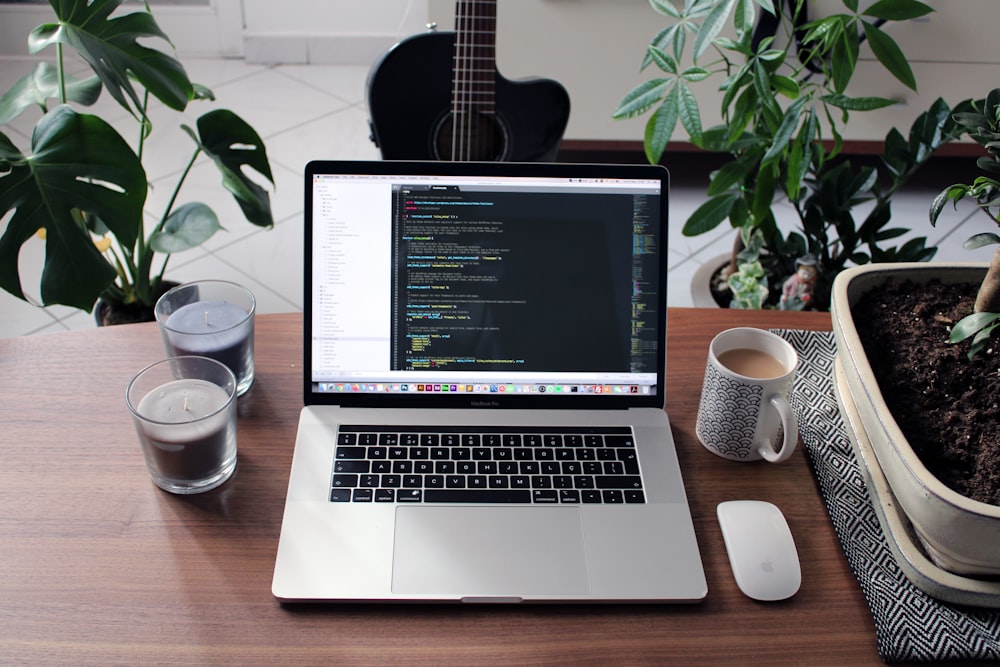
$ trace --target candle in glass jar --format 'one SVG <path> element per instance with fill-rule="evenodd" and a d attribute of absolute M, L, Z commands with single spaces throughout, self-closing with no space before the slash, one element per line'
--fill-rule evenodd
<path fill-rule="evenodd" d="M 254 382 L 253 339 L 255 300 L 249 290 L 234 283 L 223 281 L 201 281 L 175 287 L 163 295 L 156 304 L 155 311 L 167 352 L 172 356 L 202 356 L 217 360 L 230 368 L 237 377 L 237 395 L 243 395 Z"/>
<path fill-rule="evenodd" d="M 196 480 L 210 477 L 225 465 L 235 447 L 235 429 L 229 425 L 231 411 L 223 410 L 229 400 L 229 394 L 215 383 L 199 379 L 182 379 L 166 383 L 150 391 L 136 406 L 136 411 L 143 420 L 139 435 L 145 442 L 144 450 L 152 457 L 159 472 L 166 478 L 177 481 Z"/>
<path fill-rule="evenodd" d="M 248 318 L 247 312 L 235 305 L 220 301 L 200 301 L 183 306 L 174 312 L 167 318 L 165 326 L 171 331 L 181 335 L 172 337 L 176 356 L 187 355 L 206 356 L 217 360 L 225 364 L 238 374 L 244 357 L 248 354 L 249 328 L 238 326 Z"/>

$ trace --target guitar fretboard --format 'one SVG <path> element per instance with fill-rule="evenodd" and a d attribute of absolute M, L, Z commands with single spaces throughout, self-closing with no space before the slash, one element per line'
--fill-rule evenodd
<path fill-rule="evenodd" d="M 471 143 L 484 140 L 473 115 L 495 115 L 495 56 L 496 0 L 457 0 L 456 5 L 456 34 L 452 94 L 453 134 L 452 159 L 458 160 L 467 159 L 473 150 Z"/>

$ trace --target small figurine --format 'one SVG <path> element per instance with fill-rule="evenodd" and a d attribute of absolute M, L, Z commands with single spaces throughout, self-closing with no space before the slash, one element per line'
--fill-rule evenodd
<path fill-rule="evenodd" d="M 796 259 L 796 272 L 784 281 L 779 307 L 783 310 L 804 310 L 811 304 L 818 275 L 818 261 L 813 254 L 808 254 Z"/>

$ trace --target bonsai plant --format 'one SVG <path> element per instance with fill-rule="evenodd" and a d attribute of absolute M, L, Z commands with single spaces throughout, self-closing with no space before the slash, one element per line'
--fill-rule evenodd
<path fill-rule="evenodd" d="M 852 425 L 856 440 L 869 440 L 876 459 L 868 464 L 880 467 L 896 502 L 905 514 L 929 559 L 941 570 L 971 578 L 1000 575 L 1000 431 L 997 427 L 996 395 L 1000 390 L 1000 353 L 993 336 L 999 317 L 1000 305 L 995 301 L 1000 260 L 996 253 L 989 264 L 906 264 L 852 268 L 840 274 L 834 284 L 833 324 L 844 380 L 839 390 L 856 412 Z M 955 114 L 955 121 L 988 152 L 976 162 L 986 173 L 971 184 L 955 184 L 943 190 L 930 206 L 930 220 L 935 223 L 947 203 L 972 197 L 994 226 L 999 224 L 996 174 L 1000 172 L 1000 90 L 993 90 L 985 99 L 968 103 L 969 110 Z M 938 594 L 982 590 L 983 584 L 924 568 L 924 575 Z M 965 247 L 976 248 L 1000 241 L 995 232 L 972 235 Z"/>
<path fill-rule="evenodd" d="M 788 0 L 786 10 L 781 0 L 688 0 L 680 10 L 669 0 L 651 0 L 652 7 L 672 21 L 651 41 L 641 68 L 655 65 L 663 75 L 644 82 L 625 95 L 613 117 L 624 118 L 650 113 L 643 140 L 648 161 L 659 162 L 679 121 L 695 147 L 730 155 L 728 161 L 711 175 L 707 201 L 692 214 L 684 226 L 684 235 L 705 234 L 727 219 L 740 234 L 728 272 L 735 307 L 753 307 L 776 303 L 786 280 L 805 256 L 816 268 L 810 291 L 785 302 L 785 307 L 827 309 L 832 278 L 849 263 L 928 260 L 936 252 L 920 237 L 894 248 L 882 245 L 909 230 L 890 226 L 892 196 L 941 144 L 951 139 L 955 128 L 948 105 L 939 99 L 913 125 L 907 138 L 895 129 L 888 133 L 881 165 L 856 167 L 841 157 L 842 132 L 852 113 L 887 107 L 894 101 L 876 97 L 850 97 L 845 93 L 858 61 L 861 42 L 867 40 L 880 63 L 897 79 L 915 91 L 915 78 L 900 48 L 881 25 L 924 15 L 933 10 L 917 0 L 880 0 L 860 12 L 858 0 L 843 0 L 848 12 L 808 21 L 805 0 Z M 720 77 L 722 125 L 704 130 L 694 89 L 704 81 Z M 798 228 L 783 235 L 774 214 L 774 199 L 783 192 L 799 218 Z M 854 220 L 853 208 L 872 200 L 875 204 L 861 222 Z"/>
<path fill-rule="evenodd" d="M 964 198 L 973 198 L 980 210 L 990 219 L 994 226 L 1000 227 L 1000 155 L 1000 88 L 991 91 L 985 99 L 973 104 L 971 110 L 956 114 L 955 119 L 967 134 L 985 147 L 988 155 L 978 158 L 977 164 L 986 174 L 976 178 L 972 184 L 955 184 L 942 191 L 933 201 L 930 211 L 931 224 L 936 224 L 942 210 L 949 201 L 956 205 Z M 956 343 L 972 338 L 968 354 L 970 359 L 983 350 L 1000 324 L 1000 247 L 994 254 L 987 272 L 978 290 L 973 312 L 957 323 L 951 333 L 950 341 Z M 974 249 L 1000 243 L 1000 235 L 993 231 L 975 234 L 966 241 L 965 248 Z"/>
<path fill-rule="evenodd" d="M 0 125 L 5 125 L 31 108 L 40 108 L 43 114 L 33 129 L 30 152 L 17 147 L 8 135 L 0 131 L 0 215 L 8 218 L 0 240 L 0 287 L 21 299 L 30 300 L 23 290 L 18 261 L 22 245 L 37 233 L 45 239 L 45 255 L 40 284 L 41 305 L 62 304 L 90 311 L 98 299 L 139 312 L 130 319 L 150 319 L 152 307 L 162 290 L 163 276 L 170 254 L 198 246 L 222 228 L 214 212 L 202 202 L 178 204 L 179 192 L 198 156 L 209 156 L 221 173 L 222 184 L 235 198 L 248 222 L 269 228 L 273 223 L 268 192 L 247 174 L 250 169 L 274 185 L 263 142 L 251 126 L 230 110 L 214 109 L 198 118 L 194 127 L 180 124 L 181 135 L 188 135 L 191 156 L 178 178 L 166 206 L 147 235 L 142 219 L 149 186 L 143 165 L 144 145 L 154 129 L 148 113 L 153 97 L 180 114 L 191 101 L 215 99 L 209 90 L 190 81 L 182 65 L 167 52 L 142 45 L 150 39 L 169 47 L 169 39 L 157 25 L 149 9 L 113 15 L 123 0 L 50 0 L 56 21 L 35 27 L 27 41 L 32 55 L 54 47 L 56 64 L 41 62 L 0 98 Z M 91 105 L 104 90 L 136 121 L 133 146 L 104 119 L 76 109 Z M 65 49 L 74 49 L 93 71 L 93 75 L 80 81 L 66 74 Z"/>

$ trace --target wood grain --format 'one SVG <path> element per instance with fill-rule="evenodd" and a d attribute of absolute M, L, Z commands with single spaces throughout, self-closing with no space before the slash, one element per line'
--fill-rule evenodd
<path fill-rule="evenodd" d="M 840 549 L 805 458 L 798 450 L 786 464 L 734 464 L 707 453 L 694 437 L 694 419 L 709 340 L 714 333 L 735 324 L 828 330 L 829 315 L 673 309 L 669 315 L 668 404 L 710 589 L 705 603 L 692 606 L 458 606 L 354 605 L 281 606 L 270 596 L 270 584 L 298 413 L 302 405 L 301 314 L 260 316 L 256 325 L 256 385 L 239 403 L 239 466 L 235 477 L 216 491 L 193 497 L 174 496 L 156 489 L 147 476 L 124 399 L 125 385 L 136 371 L 164 356 L 156 326 L 147 324 L 0 340 L 0 611 L 0 662 L 23 664 L 139 664 L 144 663 L 545 664 L 878 664 L 871 616 Z M 716 503 L 741 498 L 771 500 L 785 511 L 800 552 L 804 581 L 799 595 L 781 604 L 756 604 L 739 593 L 732 579 L 715 516 Z"/>

